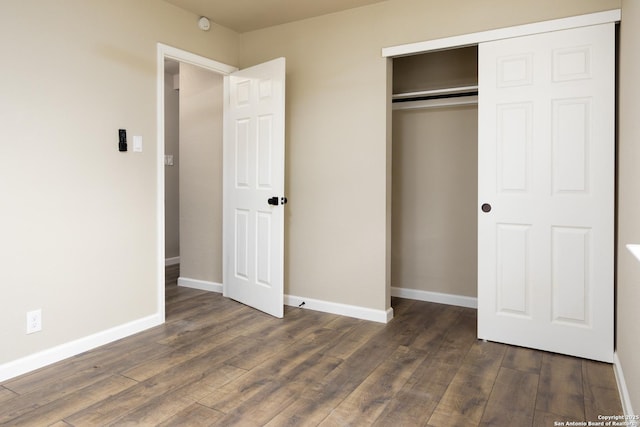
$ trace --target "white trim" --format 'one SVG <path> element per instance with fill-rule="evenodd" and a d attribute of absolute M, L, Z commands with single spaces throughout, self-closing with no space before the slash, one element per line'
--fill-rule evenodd
<path fill-rule="evenodd" d="M 640 244 L 627 244 L 626 247 L 634 256 L 636 259 L 640 261 Z"/>
<path fill-rule="evenodd" d="M 157 220 L 156 227 L 156 256 L 157 298 L 156 302 L 157 310 L 163 323 L 165 319 L 165 265 L 162 263 L 165 258 L 165 193 L 164 160 L 165 149 L 164 138 L 165 117 L 164 84 L 165 75 L 164 70 L 165 55 L 161 44 L 157 45 L 157 86 L 156 109 L 157 121 L 156 164 L 156 216 Z M 162 159 L 161 163 L 158 159 Z"/>
<path fill-rule="evenodd" d="M 164 73 L 164 59 L 172 59 L 182 63 L 186 63 L 213 71 L 223 75 L 227 75 L 238 70 L 237 68 L 193 53 L 160 43 L 158 43 L 158 50 L 162 55 L 162 69 Z"/>
<path fill-rule="evenodd" d="M 165 196 L 164 173 L 164 155 L 165 151 L 164 130 L 164 86 L 165 82 L 164 63 L 165 59 L 170 59 L 200 67 L 226 76 L 238 69 L 232 66 L 167 45 L 157 42 L 157 121 L 156 165 L 157 169 L 156 178 L 156 216 L 157 220 L 156 229 L 156 254 L 157 260 L 156 264 L 157 288 L 157 311 L 163 324 L 165 317 L 165 223 L 164 206 Z"/>
<path fill-rule="evenodd" d="M 388 323 L 393 317 L 393 309 L 390 308 L 385 311 L 378 310 L 362 307 L 343 304 L 314 299 L 288 295 L 284 295 L 284 304 L 289 306 L 298 307 L 304 302 L 304 308 L 312 310 L 351 317 L 383 323 Z M 207 291 L 221 293 L 223 292 L 223 285 L 218 283 L 180 277 L 178 280 L 178 286 L 182 286 Z"/>
<path fill-rule="evenodd" d="M 0 382 L 4 381 L 49 365 L 117 340 L 121 339 L 164 323 L 164 319 L 158 314 L 154 314 L 149 316 L 93 334 L 83 338 L 72 341 L 38 352 L 4 364 L 0 365 Z"/>
<path fill-rule="evenodd" d="M 314 299 L 288 295 L 284 295 L 284 304 L 289 306 L 298 307 L 304 302 L 304 308 L 306 309 L 351 317 L 383 323 L 388 323 L 393 317 L 393 307 L 384 311 L 332 302 Z M 182 286 L 207 291 L 221 293 L 223 292 L 223 285 L 218 283 L 180 277 L 178 279 L 178 286 Z"/>
<path fill-rule="evenodd" d="M 299 307 L 304 301 L 304 304 L 301 308 L 345 316 L 382 323 L 388 323 L 393 317 L 393 309 L 379 310 L 369 308 L 338 303 L 290 295 L 285 295 L 284 298 L 285 305 L 295 307 Z"/>
<path fill-rule="evenodd" d="M 628 390 L 624 376 L 621 363 L 617 352 L 614 352 L 613 362 L 614 372 L 620 396 L 623 411 L 625 415 L 630 416 L 636 415 L 632 407 L 630 396 Z"/>
<path fill-rule="evenodd" d="M 457 306 L 477 309 L 477 298 L 465 296 L 420 290 L 395 287 L 391 287 L 391 295 L 394 297 L 398 297 L 423 301 Z"/>
<path fill-rule="evenodd" d="M 522 25 L 491 30 L 431 40 L 388 47 L 382 49 L 382 57 L 397 57 L 425 52 L 473 45 L 484 42 L 529 35 L 586 26 L 617 22 L 621 20 L 621 8 L 607 11 L 594 13 Z"/>
<path fill-rule="evenodd" d="M 386 317 L 386 322 L 384 323 L 388 323 L 393 319 L 394 315 L 394 311 L 392 307 L 389 307 L 386 311 L 385 309 Z"/>
<path fill-rule="evenodd" d="M 180 264 L 180 258 L 178 255 L 177 257 L 165 258 L 165 266 L 169 266 L 173 265 Z"/>
<path fill-rule="evenodd" d="M 180 286 L 185 287 L 202 290 L 211 292 L 222 293 L 223 289 L 223 285 L 220 283 L 188 278 L 183 277 L 179 277 L 177 281 L 177 285 Z"/>

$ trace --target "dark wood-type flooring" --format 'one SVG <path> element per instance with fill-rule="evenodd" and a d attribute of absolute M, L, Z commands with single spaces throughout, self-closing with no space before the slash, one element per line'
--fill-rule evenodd
<path fill-rule="evenodd" d="M 553 426 L 555 421 L 597 421 L 599 415 L 622 414 L 612 365 L 476 340 L 476 310 L 403 299 L 393 299 L 395 318 L 386 325 L 287 306 L 284 319 L 276 319 L 216 294 L 175 286 L 176 267 L 167 269 L 166 324 L 0 384 L 0 425 L 21 426 L 159 426 L 426 426 Z"/>

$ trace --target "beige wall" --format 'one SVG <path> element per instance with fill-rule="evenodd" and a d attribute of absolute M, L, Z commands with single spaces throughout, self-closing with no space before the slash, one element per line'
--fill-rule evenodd
<path fill-rule="evenodd" d="M 393 114 L 393 187 L 391 284 L 395 287 L 473 297 L 477 297 L 477 137 L 478 133 L 477 106 L 461 106 L 434 109 L 396 110 Z"/>
<path fill-rule="evenodd" d="M 388 217 L 390 202 L 387 191 L 390 141 L 388 137 L 388 62 L 380 56 L 383 47 L 616 8 L 620 7 L 620 0 L 567 1 L 493 0 L 487 1 L 429 2 L 422 0 L 391 0 L 370 6 L 247 33 L 241 35 L 240 66 L 245 67 L 279 56 L 287 57 L 287 193 L 290 201 L 287 209 L 286 272 L 285 292 L 292 294 L 379 309 L 388 307 L 389 266 L 388 262 L 389 246 Z"/>
<path fill-rule="evenodd" d="M 181 258 L 180 277 L 218 283 L 222 283 L 222 127 L 223 79 L 222 75 L 182 62 L 180 66 L 180 239 Z"/>
<path fill-rule="evenodd" d="M 414 92 L 446 88 L 473 86 L 478 86 L 478 46 L 473 46 L 406 56 L 393 59 L 393 94 Z"/>
<path fill-rule="evenodd" d="M 173 155 L 173 166 L 164 166 L 165 176 L 165 258 L 180 257 L 179 225 L 179 166 L 180 162 L 179 155 L 179 91 L 174 88 L 174 74 L 165 73 L 165 92 L 164 96 L 165 110 L 165 131 L 164 135 L 165 141 L 165 154 L 169 155 Z"/>
<path fill-rule="evenodd" d="M 4 55 L 0 88 L 0 120 L 2 127 L 0 182 L 0 240 L 0 255 L 3 276 L 0 282 L 0 364 L 153 315 L 157 312 L 157 271 L 158 235 L 157 198 L 156 129 L 157 41 L 235 65 L 239 42 L 237 34 L 216 26 L 208 33 L 197 29 L 197 17 L 158 0 L 4 0 L 0 2 L 0 50 Z M 145 151 L 120 153 L 118 149 L 118 128 L 127 128 L 130 143 L 133 135 L 142 135 Z M 41 307 L 43 331 L 26 336 L 25 312 Z"/>
<path fill-rule="evenodd" d="M 638 319 L 638 312 L 640 304 L 640 261 L 634 258 L 626 248 L 626 244 L 640 244 L 640 127 L 638 123 L 640 116 L 640 87 L 637 80 L 640 75 L 640 3 L 636 0 L 622 0 L 622 18 L 620 40 L 619 122 L 618 211 L 617 312 L 617 331 L 616 335 L 617 351 L 629 392 L 632 406 L 636 414 L 640 409 L 640 333 L 640 323 Z"/>

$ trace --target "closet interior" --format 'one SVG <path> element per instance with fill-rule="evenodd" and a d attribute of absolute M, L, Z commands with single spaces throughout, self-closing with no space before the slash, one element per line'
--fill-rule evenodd
<path fill-rule="evenodd" d="M 473 298 L 477 297 L 477 231 L 478 109 L 477 105 L 478 77 L 478 46 L 471 46 L 402 57 L 393 58 L 392 213 L 391 282 L 393 287 L 427 299 L 434 293 Z"/>

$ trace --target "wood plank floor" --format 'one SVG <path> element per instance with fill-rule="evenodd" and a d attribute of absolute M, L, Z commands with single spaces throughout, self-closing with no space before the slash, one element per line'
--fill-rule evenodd
<path fill-rule="evenodd" d="M 284 319 L 275 319 L 216 294 L 176 286 L 177 267 L 167 268 L 166 324 L 0 384 L 0 425 L 23 426 L 234 426 L 553 426 L 556 421 L 597 421 L 598 415 L 623 414 L 611 365 L 476 340 L 476 310 L 394 298 L 395 319 L 387 325 L 288 307 Z"/>

